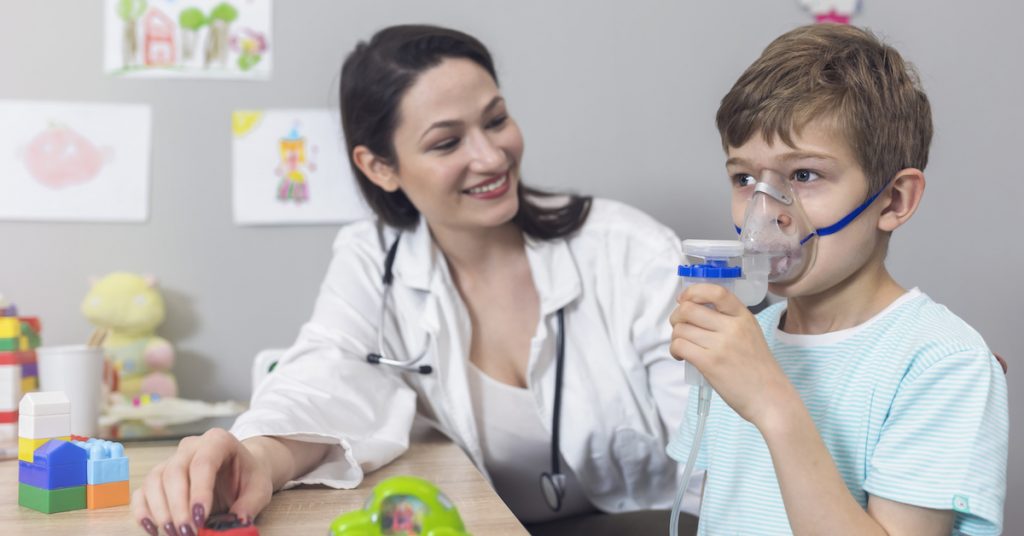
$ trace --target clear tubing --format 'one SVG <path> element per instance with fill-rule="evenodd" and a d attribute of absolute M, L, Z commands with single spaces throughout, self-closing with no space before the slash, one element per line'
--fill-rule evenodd
<path fill-rule="evenodd" d="M 709 411 L 712 390 L 706 380 L 702 380 L 699 388 L 698 419 L 693 441 L 687 461 L 673 504 L 670 522 L 669 536 L 678 536 L 678 528 L 681 505 L 687 486 L 692 474 L 701 443 L 703 433 Z"/>

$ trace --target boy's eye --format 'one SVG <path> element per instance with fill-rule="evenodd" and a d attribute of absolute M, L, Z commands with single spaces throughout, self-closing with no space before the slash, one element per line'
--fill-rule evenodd
<path fill-rule="evenodd" d="M 799 170 L 793 173 L 793 179 L 799 182 L 806 183 L 814 181 L 819 179 L 820 177 L 817 173 L 809 170 Z"/>
<path fill-rule="evenodd" d="M 733 176 L 733 180 L 734 184 L 738 187 L 744 187 L 753 185 L 756 183 L 756 179 L 752 175 L 746 174 L 737 174 Z"/>

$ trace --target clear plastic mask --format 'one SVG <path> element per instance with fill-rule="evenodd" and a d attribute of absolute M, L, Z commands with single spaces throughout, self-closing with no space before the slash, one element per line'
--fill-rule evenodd
<path fill-rule="evenodd" d="M 785 283 L 794 281 L 803 275 L 811 266 L 815 259 L 817 244 L 816 230 L 811 224 L 788 180 L 777 172 L 766 172 L 751 188 L 751 197 L 748 202 L 740 237 L 746 256 L 753 257 L 759 264 L 767 265 L 768 281 L 774 283 Z"/>

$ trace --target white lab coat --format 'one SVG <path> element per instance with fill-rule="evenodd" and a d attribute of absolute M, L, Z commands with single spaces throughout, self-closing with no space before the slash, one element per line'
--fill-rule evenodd
<path fill-rule="evenodd" d="M 540 321 L 531 346 L 526 379 L 542 421 L 551 428 L 555 367 L 556 311 L 565 307 L 565 360 L 560 452 L 597 508 L 609 512 L 670 507 L 680 468 L 664 453 L 667 442 L 683 417 L 687 393 L 682 367 L 668 353 L 671 328 L 668 319 L 680 290 L 676 269 L 682 257 L 679 241 L 672 231 L 638 210 L 614 201 L 595 200 L 586 224 L 570 237 L 552 240 L 526 239 L 527 256 L 540 301 Z M 347 225 L 338 234 L 331 263 L 312 316 L 274 371 L 255 389 L 250 410 L 241 415 L 231 430 L 240 439 L 265 434 L 338 445 L 318 468 L 288 484 L 317 483 L 340 488 L 357 487 L 366 472 L 380 468 L 408 449 L 410 428 L 418 412 L 459 445 L 485 474 L 466 378 L 472 324 L 443 257 L 422 220 L 415 230 L 403 233 L 394 263 L 395 278 L 385 326 L 385 354 L 404 361 L 425 352 L 434 373 L 425 375 L 367 363 L 367 353 L 376 352 L 384 258 L 396 232 L 367 220 Z M 538 475 L 550 467 L 536 467 Z"/>

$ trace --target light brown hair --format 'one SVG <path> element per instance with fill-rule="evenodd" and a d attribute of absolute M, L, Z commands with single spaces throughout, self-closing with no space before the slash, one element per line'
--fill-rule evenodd
<path fill-rule="evenodd" d="M 869 31 L 847 25 L 817 24 L 796 28 L 775 39 L 740 77 L 723 99 L 715 119 L 725 148 L 741 146 L 759 132 L 769 144 L 776 136 L 793 147 L 791 133 L 798 132 L 812 120 L 830 120 L 838 133 L 848 144 L 868 179 L 870 195 L 878 191 L 903 168 L 925 169 L 933 130 L 930 106 L 913 66 L 903 60 L 898 51 L 882 42 Z"/>

